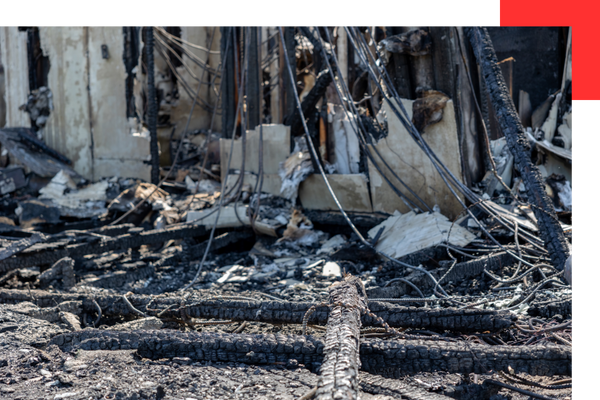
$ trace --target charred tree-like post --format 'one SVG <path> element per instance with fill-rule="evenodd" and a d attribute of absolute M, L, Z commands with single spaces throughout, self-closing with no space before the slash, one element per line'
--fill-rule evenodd
<path fill-rule="evenodd" d="M 359 395 L 358 374 L 360 367 L 360 357 L 359 353 L 360 345 L 361 310 L 366 307 L 364 288 L 361 281 L 357 277 L 347 276 L 344 281 L 333 284 L 329 290 L 329 301 L 333 306 L 328 319 L 324 351 L 324 358 L 317 387 L 316 399 L 320 400 L 341 398 L 348 399 L 358 399 Z M 360 295 L 358 288 L 362 288 Z"/>
<path fill-rule="evenodd" d="M 250 40 L 249 50 L 249 54 L 247 88 L 247 94 L 246 98 L 248 111 L 248 122 L 247 129 L 251 130 L 260 124 L 261 120 L 260 112 L 262 72 L 261 62 L 258 58 L 258 31 L 259 28 L 254 27 L 249 29 L 250 32 L 249 37 L 245 37 L 244 40 Z"/>
<path fill-rule="evenodd" d="M 221 104 L 222 126 L 222 134 L 224 138 L 231 138 L 235 125 L 235 114 L 236 110 L 235 93 L 235 82 L 234 73 L 235 69 L 234 60 L 234 45 L 227 46 L 228 39 L 231 35 L 233 44 L 233 27 L 221 27 L 221 62 L 223 69 L 221 76 L 222 84 Z"/>
<path fill-rule="evenodd" d="M 561 271 L 564 267 L 569 251 L 565 238 L 551 201 L 545 191 L 543 181 L 538 169 L 532 162 L 530 156 L 530 145 L 524 133 L 523 127 L 507 88 L 489 35 L 485 28 L 467 28 L 465 31 L 471 42 L 475 55 L 480 66 L 484 81 L 489 93 L 494 111 L 506 140 L 508 146 L 515 159 L 515 164 L 520 173 L 526 188 L 529 200 L 534 206 L 533 211 L 537 219 L 540 234 L 550 255 L 553 265 Z"/>
<path fill-rule="evenodd" d="M 151 182 L 154 184 L 158 184 L 160 179 L 159 174 L 159 155 L 157 133 L 157 118 L 158 112 L 156 92 L 154 70 L 154 42 L 153 27 L 147 27 L 145 34 L 146 60 L 148 87 L 148 106 L 147 119 L 150 135 L 151 174 Z"/>
<path fill-rule="evenodd" d="M 295 112 L 296 108 L 294 93 L 291 85 L 296 85 L 296 69 L 295 46 L 295 27 L 284 27 L 284 37 L 285 43 L 282 45 L 286 47 L 288 57 L 288 61 L 292 67 L 293 80 L 290 80 L 289 74 L 285 65 L 285 60 L 283 60 L 284 51 L 281 51 L 280 56 L 282 61 L 280 69 L 283 79 L 283 87 L 285 99 L 285 105 L 283 109 L 284 114 L 286 117 Z"/>

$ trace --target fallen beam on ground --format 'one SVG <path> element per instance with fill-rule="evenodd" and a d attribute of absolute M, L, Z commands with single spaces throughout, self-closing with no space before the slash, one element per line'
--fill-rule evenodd
<path fill-rule="evenodd" d="M 6 248 L 0 251 L 0 261 L 4 260 L 12 256 L 21 252 L 37 243 L 41 242 L 44 238 L 44 234 L 36 233 L 29 237 L 21 239 L 13 243 Z"/>
<path fill-rule="evenodd" d="M 495 113 L 505 137 L 510 151 L 514 157 L 514 163 L 522 178 L 526 189 L 529 201 L 534 205 L 533 211 L 537 219 L 540 234 L 550 255 L 553 265 L 561 271 L 569 254 L 565 237 L 551 201 L 544 188 L 544 183 L 537 167 L 532 163 L 530 155 L 530 145 L 508 91 L 490 38 L 486 28 L 475 28 L 466 28 L 465 31 L 470 40 L 488 91 Z"/>
<path fill-rule="evenodd" d="M 360 342 L 361 312 L 366 306 L 364 288 L 359 294 L 358 287 L 364 287 L 359 278 L 347 275 L 343 281 L 335 283 L 329 288 L 329 303 L 333 305 L 328 318 L 327 329 L 325 337 L 324 360 L 320 370 L 320 375 L 317 386 L 316 396 L 317 400 L 342 398 L 351 400 L 359 398 L 358 372 L 360 368 L 360 361 L 359 350 Z"/>
<path fill-rule="evenodd" d="M 183 357 L 198 361 L 231 362 L 253 364 L 286 363 L 292 359 L 310 368 L 316 368 L 322 363 L 325 342 L 310 336 L 271 334 L 231 334 L 184 332 L 168 330 L 121 332 L 88 329 L 55 336 L 48 345 L 55 344 L 65 351 L 86 350 L 136 350 L 141 357 L 153 359 Z M 519 373 L 547 376 L 571 374 L 572 353 L 570 346 L 554 345 L 506 346 L 493 346 L 463 342 L 452 342 L 413 340 L 385 340 L 376 339 L 363 341 L 360 346 L 361 370 L 374 374 L 395 378 L 412 373 L 442 371 L 453 373 L 485 373 L 491 370 L 507 372 L 509 366 Z"/>
<path fill-rule="evenodd" d="M 130 233 L 106 239 L 96 237 L 85 243 L 74 244 L 54 243 L 39 244 L 5 260 L 0 261 L 0 274 L 8 272 L 15 269 L 52 264 L 64 257 L 76 258 L 91 254 L 100 254 L 106 252 L 135 248 L 145 245 L 184 238 L 209 236 L 207 230 L 202 226 L 181 226 L 159 230 L 154 230 L 137 233 Z"/>
<path fill-rule="evenodd" d="M 129 295 L 128 299 L 134 307 L 141 311 L 152 315 L 161 313 L 164 318 L 181 318 L 182 312 L 189 318 L 213 318 L 240 321 L 255 321 L 273 323 L 301 324 L 305 313 L 315 303 L 301 302 L 229 300 L 215 298 L 206 300 L 193 297 L 186 299 L 187 305 L 181 306 L 183 298 L 175 296 L 156 297 L 145 295 Z M 446 309 L 429 309 L 413 307 L 407 307 L 381 302 L 369 302 L 369 309 L 393 327 L 437 329 L 465 332 L 502 330 L 511 326 L 516 317 L 508 311 L 444 308 Z M 124 302 L 121 295 L 105 294 L 68 293 L 60 294 L 37 290 L 16 290 L 0 289 L 0 303 L 12 304 L 24 301 L 30 301 L 41 307 L 51 307 L 66 301 L 83 301 L 84 310 L 96 312 L 95 300 L 102 309 L 103 315 L 110 316 L 135 316 Z M 329 307 L 318 307 L 308 320 L 309 324 L 326 325 L 329 313 Z M 363 326 L 381 326 L 375 319 L 367 315 L 362 315 Z"/>
<path fill-rule="evenodd" d="M 449 400 L 453 398 L 425 390 L 424 388 L 415 384 L 411 384 L 401 381 L 382 377 L 377 375 L 373 375 L 362 371 L 359 375 L 360 384 L 360 389 L 364 392 L 375 395 L 383 395 L 405 400 Z"/>

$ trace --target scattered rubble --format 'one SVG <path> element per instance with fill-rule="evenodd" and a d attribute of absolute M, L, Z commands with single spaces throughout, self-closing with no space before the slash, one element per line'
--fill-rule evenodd
<path fill-rule="evenodd" d="M 572 120 L 569 54 L 561 88 L 538 105 L 531 102 L 536 92 L 520 90 L 519 115 L 508 91 L 488 31 L 480 28 L 437 29 L 353 28 L 287 28 L 281 31 L 264 28 L 222 30 L 220 54 L 189 42 L 176 29 L 146 28 L 144 38 L 154 35 L 159 129 L 173 129 L 159 137 L 162 158 L 150 157 L 144 162 L 164 166 L 152 184 L 122 165 L 113 167 L 121 173 L 93 180 L 46 143 L 51 113 L 60 101 L 55 88 L 35 87 L 23 107 L 32 121 L 32 128 L 0 128 L 0 398 L 235 398 L 288 398 L 525 399 L 527 393 L 564 399 L 571 397 L 572 351 Z M 194 92 L 189 79 L 203 83 L 219 77 L 222 87 L 211 86 L 210 93 L 225 97 L 219 104 L 201 94 L 193 103 L 205 110 L 220 110 L 231 131 L 181 127 L 178 109 Z M 129 67 L 127 119 L 141 132 L 149 124 L 146 69 Z M 480 83 L 482 93 L 470 93 L 482 109 L 477 116 L 454 81 L 458 75 Z M 455 70 L 469 45 L 480 69 Z M 102 50 L 103 63 L 117 57 L 107 47 Z M 451 69 L 447 77 L 439 71 L 438 62 Z M 130 36 L 126 53 L 138 45 Z M 470 129 L 486 140 L 471 138 Z M 247 73 L 237 74 L 247 60 Z"/>

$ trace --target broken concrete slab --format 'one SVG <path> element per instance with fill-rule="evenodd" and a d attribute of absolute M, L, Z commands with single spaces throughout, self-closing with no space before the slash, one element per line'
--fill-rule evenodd
<path fill-rule="evenodd" d="M 456 224 L 452 225 L 450 220 L 438 212 L 417 214 L 412 211 L 402 215 L 397 211 L 393 215 L 379 225 L 371 229 L 367 234 L 372 240 L 383 226 L 384 230 L 375 248 L 394 258 L 398 258 L 416 251 L 447 242 L 457 246 L 464 247 L 477 237 L 464 228 Z"/>
<path fill-rule="evenodd" d="M 329 174 L 327 177 L 332 189 L 339 201 L 345 211 L 358 212 L 372 212 L 372 208 L 368 190 L 368 182 L 365 174 Z M 300 201 L 305 209 L 313 210 L 334 211 L 339 210 L 332 197 L 329 193 L 326 185 L 321 175 L 317 174 L 313 174 L 308 176 L 300 185 L 299 190 Z"/>
<path fill-rule="evenodd" d="M 380 140 L 374 145 L 369 145 L 371 152 L 375 155 L 374 146 L 388 164 L 405 183 L 424 201 L 432 208 L 436 205 L 440 206 L 441 213 L 452 219 L 463 211 L 461 204 L 456 200 L 426 154 L 421 150 L 385 101 L 383 107 L 387 115 L 389 132 L 388 136 Z M 441 122 L 425 127 L 423 137 L 440 160 L 458 179 L 463 179 L 460 150 L 453 101 L 447 101 Z M 368 168 L 369 172 L 373 211 L 392 214 L 397 210 L 402 213 L 411 211 L 387 184 L 369 159 Z M 416 203 L 418 202 L 396 179 L 376 156 L 377 163 L 388 179 L 397 186 L 399 190 Z M 412 119 L 413 100 L 401 99 L 403 104 L 408 113 L 408 118 Z"/>

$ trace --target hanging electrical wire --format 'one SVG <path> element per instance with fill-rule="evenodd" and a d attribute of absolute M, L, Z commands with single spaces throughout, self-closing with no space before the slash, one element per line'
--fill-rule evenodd
<path fill-rule="evenodd" d="M 169 177 L 172 173 L 177 162 L 182 149 L 183 140 L 187 135 L 188 130 L 191 119 L 196 103 L 201 86 L 199 83 L 196 93 L 196 96 L 193 96 L 193 101 L 183 133 L 183 137 L 180 141 L 175 155 L 171 165 L 166 175 L 146 197 L 138 202 L 136 205 L 114 221 L 108 225 L 116 225 L 129 215 L 136 210 L 156 192 Z M 214 38 L 215 28 L 213 28 L 213 33 L 211 37 Z M 228 37 L 227 46 L 229 45 L 229 39 Z M 211 43 L 212 45 L 212 38 Z M 215 108 L 216 111 L 216 105 Z M 212 127 L 212 121 L 211 124 Z"/>
<path fill-rule="evenodd" d="M 343 79 L 336 78 L 333 71 L 332 65 L 329 60 L 330 55 L 335 61 L 335 65 L 337 65 L 337 59 L 334 52 L 327 53 L 318 29 L 316 31 L 319 38 L 319 44 L 313 43 L 315 49 L 319 48 L 323 54 L 323 57 L 328 67 L 329 73 L 331 74 L 333 83 L 347 118 L 352 126 L 352 129 L 357 136 L 361 148 L 370 160 L 373 165 L 378 171 L 383 179 L 398 196 L 409 209 L 416 209 L 424 212 L 424 209 L 416 204 L 396 187 L 383 172 L 369 150 L 368 144 L 373 144 L 367 130 L 363 124 L 359 113 L 354 104 L 350 99 L 349 91 Z M 407 185 L 402 180 L 380 155 L 377 149 L 373 146 L 372 148 L 376 151 L 381 160 L 395 178 L 407 189 L 409 193 L 423 205 L 428 211 L 432 211 L 426 203 Z M 338 86 L 339 81 L 346 95 L 342 95 Z M 313 36 L 307 28 L 301 28 L 311 36 Z"/>
<path fill-rule="evenodd" d="M 433 281 L 435 287 L 439 287 L 440 291 L 446 297 L 450 296 L 440 287 L 437 281 L 430 272 L 423 268 L 411 265 L 398 260 L 375 248 L 372 243 L 366 240 L 349 218 L 347 214 L 342 207 L 328 180 L 322 165 L 319 160 L 310 136 L 302 110 L 301 103 L 295 85 L 290 85 L 292 89 L 298 111 L 300 115 L 305 134 L 305 138 L 312 156 L 316 162 L 319 172 L 323 179 L 330 194 L 343 217 L 356 235 L 362 243 L 372 249 L 376 253 L 396 264 L 411 269 L 424 273 L 427 277 Z M 293 80 L 293 75 L 292 68 L 289 61 L 286 47 L 283 45 L 285 65 L 288 71 L 288 76 Z M 283 31 L 281 27 L 278 27 L 281 41 L 284 41 Z"/>
<path fill-rule="evenodd" d="M 448 169 L 439 159 L 424 140 L 418 131 L 410 121 L 408 114 L 401 101 L 386 71 L 381 62 L 378 69 L 379 73 L 383 76 L 383 80 L 386 84 L 386 91 L 381 85 L 371 65 L 366 59 L 370 57 L 373 65 L 379 65 L 370 53 L 364 50 L 367 46 L 363 36 L 359 34 L 355 36 L 353 32 L 346 27 L 346 30 L 357 55 L 365 65 L 374 82 L 378 86 L 382 93 L 387 104 L 419 146 L 427 155 L 454 197 L 456 198 L 490 240 L 503 249 L 514 258 L 521 261 L 529 267 L 534 266 L 503 246 L 487 231 L 483 225 L 473 214 L 456 192 L 454 188 L 458 190 L 470 201 L 474 203 L 481 200 L 478 196 L 469 189 L 459 180 Z M 485 207 L 485 203 L 481 203 L 477 205 L 485 212 L 490 215 L 503 225 L 510 231 L 512 231 L 489 207 Z M 402 116 L 396 105 L 389 98 L 395 98 L 403 114 Z M 365 58 L 364 53 L 370 55 Z M 362 42 L 356 38 L 362 39 Z M 449 179 L 453 182 L 450 184 Z M 381 60 L 379 53 L 378 56 Z"/>
<path fill-rule="evenodd" d="M 194 277 L 191 282 L 181 290 L 187 290 L 193 286 L 200 275 L 211 247 L 221 211 L 224 206 L 224 201 L 225 195 L 222 193 L 219 199 L 219 203 L 216 210 L 217 214 L 208 239 L 205 251 Z M 242 108 L 244 98 L 243 94 L 244 86 L 244 81 L 247 75 L 248 63 L 247 51 L 249 45 L 249 41 L 246 41 L 244 55 L 246 56 L 244 66 L 242 69 L 241 74 L 240 83 L 238 87 L 238 103 L 235 115 L 236 122 Z M 234 125 L 227 165 L 225 179 L 222 185 L 225 186 L 229 175 L 235 140 L 234 141 L 236 127 Z M 235 30 L 233 30 L 234 54 L 237 55 Z M 239 185 L 237 190 L 241 190 L 243 179 L 242 177 Z M 243 167 L 245 163 L 244 152 L 243 150 L 242 163 Z M 245 130 L 242 128 L 242 136 L 245 137 Z M 232 197 L 236 197 L 237 193 L 235 193 Z"/>
<path fill-rule="evenodd" d="M 201 103 L 200 106 L 207 111 L 212 112 L 214 108 L 199 96 L 199 91 L 195 96 L 192 87 L 176 68 L 172 64 L 170 57 L 166 54 L 162 45 L 158 42 L 156 48 L 160 56 L 164 59 L 168 66 L 172 74 L 176 77 L 177 81 L 181 86 L 189 97 L 190 99 L 197 100 Z M 203 83 L 201 80 L 197 79 L 200 87 Z"/>

